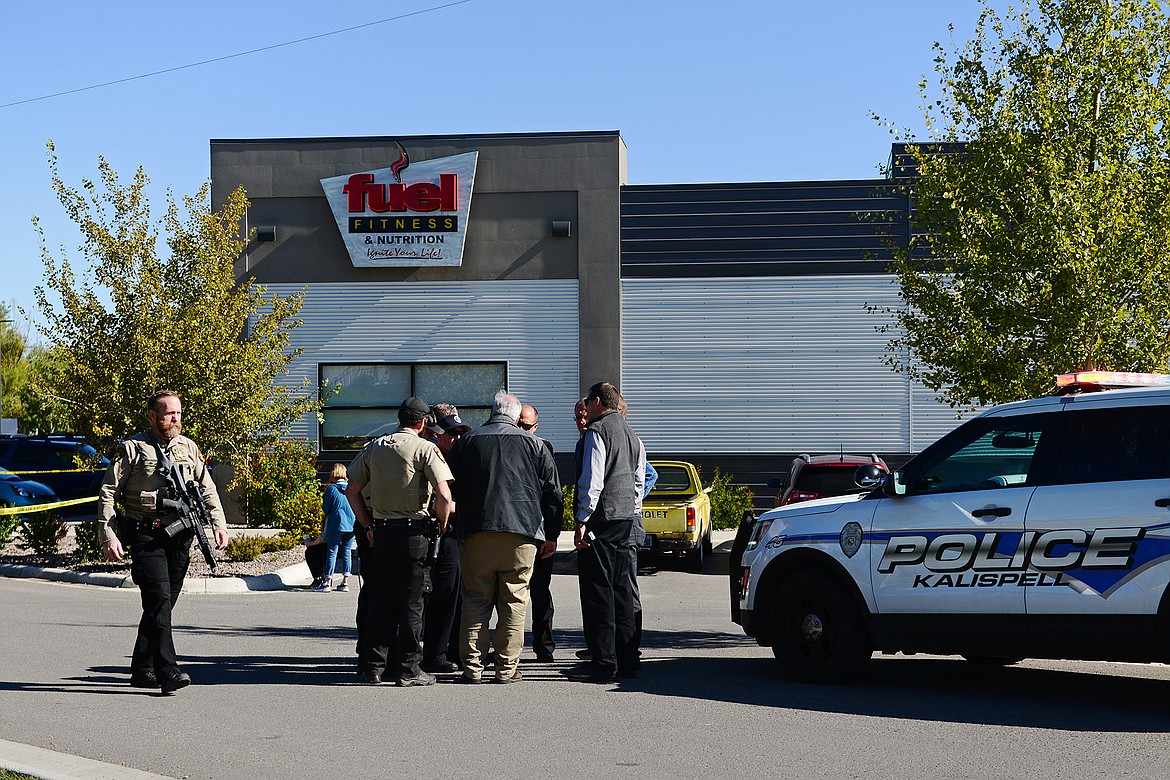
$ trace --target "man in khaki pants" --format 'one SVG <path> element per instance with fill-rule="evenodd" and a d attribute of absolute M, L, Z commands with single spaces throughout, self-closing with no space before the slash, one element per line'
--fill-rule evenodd
<path fill-rule="evenodd" d="M 455 499 L 459 514 L 458 529 L 463 604 L 460 631 L 460 653 L 464 666 L 463 682 L 480 683 L 488 647 L 488 626 L 494 601 L 499 618 L 492 642 L 496 655 L 495 682 L 509 683 L 521 680 L 518 664 L 522 648 L 529 582 L 537 554 L 547 558 L 555 552 L 562 508 L 562 497 L 553 457 L 541 441 L 517 427 L 522 404 L 515 396 L 501 390 L 494 399 L 493 413 L 485 425 L 461 437 L 449 456 L 455 477 Z"/>

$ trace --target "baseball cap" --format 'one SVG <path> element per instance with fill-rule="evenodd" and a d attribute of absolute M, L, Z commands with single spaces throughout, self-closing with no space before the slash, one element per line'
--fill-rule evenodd
<path fill-rule="evenodd" d="M 445 416 L 435 424 L 427 427 L 437 434 L 444 433 L 463 432 L 467 432 L 471 430 L 471 426 L 464 423 L 458 414 L 451 414 Z"/>
<path fill-rule="evenodd" d="M 412 396 L 403 401 L 399 410 L 400 415 L 404 413 L 416 420 L 424 418 L 430 411 L 430 406 L 422 399 L 418 397 Z"/>

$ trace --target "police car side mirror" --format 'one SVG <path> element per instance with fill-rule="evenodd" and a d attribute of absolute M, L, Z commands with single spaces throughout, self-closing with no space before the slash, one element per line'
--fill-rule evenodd
<path fill-rule="evenodd" d="M 904 474 L 900 471 L 894 471 L 887 474 L 882 486 L 884 494 L 889 497 L 905 496 L 907 492 L 904 480 Z"/>
<path fill-rule="evenodd" d="M 876 464 L 867 464 L 858 467 L 855 471 L 853 477 L 855 483 L 858 487 L 868 489 L 873 489 L 884 484 L 887 475 L 886 471 Z"/>

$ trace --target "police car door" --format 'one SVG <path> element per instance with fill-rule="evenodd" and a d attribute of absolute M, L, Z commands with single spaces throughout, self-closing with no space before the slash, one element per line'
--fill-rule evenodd
<path fill-rule="evenodd" d="M 1063 418 L 1065 434 L 1049 484 L 1037 488 L 1024 523 L 1030 549 L 1026 602 L 1033 639 L 1069 652 L 1093 642 L 1107 642 L 1132 652 L 1154 641 L 1153 623 L 1170 571 L 1170 407 L 1151 394 L 1112 392 L 1066 397 Z M 1082 650 L 1064 657 L 1076 657 L 1090 651 Z"/>
<path fill-rule="evenodd" d="M 1035 488 L 1029 476 L 1036 453 L 1045 439 L 1045 430 L 1058 415 L 1051 411 L 1036 413 L 1033 407 L 972 419 L 912 460 L 901 474 L 907 494 L 883 499 L 875 514 L 872 535 L 871 576 L 876 607 L 884 615 L 903 613 L 950 615 L 977 613 L 1023 619 L 1025 600 L 1021 585 L 1022 563 L 1016 559 L 1028 502 Z M 951 619 L 940 617 L 936 627 L 944 630 Z"/>

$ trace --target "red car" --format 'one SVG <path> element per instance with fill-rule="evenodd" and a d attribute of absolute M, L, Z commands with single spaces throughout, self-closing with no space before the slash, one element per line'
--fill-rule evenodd
<path fill-rule="evenodd" d="M 872 488 L 859 487 L 854 480 L 854 473 L 859 466 L 873 465 L 885 472 L 890 472 L 887 464 L 875 454 L 865 456 L 841 454 L 812 456 L 803 454 L 793 460 L 787 474 L 783 477 L 767 481 L 768 486 L 779 489 L 774 506 L 781 506 L 821 498 L 867 492 Z"/>

